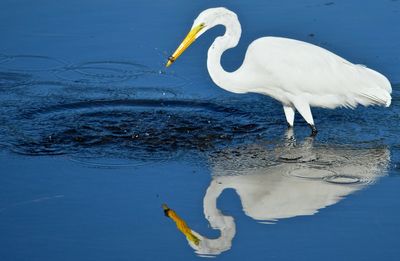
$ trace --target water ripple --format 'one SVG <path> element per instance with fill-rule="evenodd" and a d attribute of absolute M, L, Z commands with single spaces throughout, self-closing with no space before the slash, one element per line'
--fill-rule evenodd
<path fill-rule="evenodd" d="M 91 61 L 68 66 L 54 72 L 55 76 L 59 79 L 65 81 L 76 83 L 87 84 L 102 84 L 127 81 L 132 78 L 135 78 L 143 74 L 144 74 L 150 70 L 147 66 L 140 64 L 132 62 L 124 61 L 118 61 L 106 60 L 104 61 Z"/>
<path fill-rule="evenodd" d="M 223 106 L 210 102 L 186 100 L 159 100 L 133 99 L 131 100 L 102 100 L 84 101 L 33 108 L 23 111 L 18 117 L 19 132 L 13 145 L 13 151 L 23 154 L 33 155 L 76 154 L 93 154 L 100 155 L 104 153 L 110 156 L 147 159 L 168 158 L 180 151 L 204 151 L 214 148 L 219 145 L 243 141 L 251 137 L 255 138 L 259 134 L 266 130 L 251 119 L 241 115 L 237 109 Z"/>
<path fill-rule="evenodd" d="M 159 71 L 146 65 L 135 62 L 109 59 L 72 63 L 50 57 L 37 55 L 10 55 L 0 54 L 0 97 L 2 101 L 0 115 L 2 145 L 18 153 L 33 155 L 67 154 L 86 161 L 90 158 L 108 157 L 142 159 L 169 159 L 188 152 L 215 153 L 220 147 L 250 144 L 256 142 L 273 147 L 272 158 L 263 151 L 255 148 L 252 155 L 242 155 L 260 164 L 278 164 L 283 163 L 306 164 L 316 169 L 334 165 L 335 161 L 328 158 L 312 151 L 305 155 L 301 149 L 288 151 L 277 146 L 281 141 L 281 132 L 284 128 L 284 118 L 280 106 L 258 96 L 244 95 L 216 97 L 191 97 L 186 87 L 195 84 L 176 74 Z M 382 143 L 384 140 L 376 140 L 381 111 L 368 108 L 368 115 L 374 119 L 367 118 L 362 110 L 347 112 L 342 111 L 328 112 L 315 117 L 322 119 L 320 124 L 322 131 L 318 139 L 331 141 L 356 140 L 349 133 L 357 131 L 365 132 L 362 142 Z M 386 119 L 396 122 L 398 118 L 398 110 L 395 106 L 391 111 L 386 110 Z M 378 135 L 392 140 L 397 126 L 387 126 L 387 132 Z M 301 169 L 293 170 L 292 175 L 311 179 Z M 340 176 L 326 181 L 333 182 L 347 182 L 352 179 Z M 331 132 L 325 125 L 337 125 L 337 130 Z M 399 94 L 394 90 L 393 103 L 398 101 Z M 375 125 L 368 125 L 366 121 L 376 121 Z M 240 164 L 247 164 L 245 160 L 239 160 Z M 296 121 L 300 126 L 305 123 Z M 298 126 L 298 130 L 306 129 Z"/>
<path fill-rule="evenodd" d="M 65 66 L 66 62 L 59 59 L 54 58 L 46 56 L 36 55 L 6 55 L 0 62 L 0 69 L 5 69 L 9 71 L 24 72 L 50 71 L 59 69 Z"/>
<path fill-rule="evenodd" d="M 27 73 L 14 72 L 0 71 L 0 89 L 17 87 L 28 83 L 32 80 L 32 75 L 31 75 Z"/>

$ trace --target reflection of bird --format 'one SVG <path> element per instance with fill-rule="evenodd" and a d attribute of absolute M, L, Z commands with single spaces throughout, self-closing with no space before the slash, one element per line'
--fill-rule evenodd
<path fill-rule="evenodd" d="M 231 249 L 231 244 L 236 232 L 235 223 L 233 217 L 224 215 L 217 207 L 217 200 L 225 189 L 234 189 L 240 198 L 245 214 L 250 217 L 261 222 L 272 222 L 280 219 L 315 214 L 321 209 L 336 203 L 348 195 L 365 187 L 383 176 L 390 157 L 389 151 L 384 148 L 361 149 L 336 146 L 313 146 L 312 141 L 308 140 L 301 146 L 288 146 L 278 147 L 274 151 L 257 145 L 221 151 L 210 158 L 213 178 L 208 188 L 203 201 L 204 213 L 212 228 L 219 230 L 221 234 L 218 238 L 210 239 L 192 231 L 200 240 L 199 244 L 188 243 L 200 254 L 216 255 Z"/>
<path fill-rule="evenodd" d="M 285 38 L 273 37 L 266 37 L 260 38 L 251 43 L 247 50 L 242 66 L 234 72 L 226 72 L 222 67 L 220 61 L 224 51 L 234 47 L 238 44 L 241 33 L 241 26 L 235 13 L 224 8 L 212 8 L 204 11 L 197 17 L 189 33 L 174 53 L 169 57 L 167 66 L 171 65 L 186 49 L 197 38 L 207 30 L 217 25 L 222 25 L 226 27 L 226 31 L 224 35 L 216 38 L 208 51 L 207 67 L 212 80 L 220 87 L 230 92 L 239 93 L 253 92 L 271 96 L 282 103 L 288 125 L 293 127 L 295 110 L 297 110 L 311 127 L 313 136 L 317 133 L 310 108 L 310 106 L 315 107 L 329 108 L 344 107 L 353 108 L 360 104 L 365 106 L 370 105 L 380 105 L 389 106 L 391 102 L 391 86 L 387 78 L 377 72 L 360 65 L 356 65 L 320 47 L 304 42 Z"/>

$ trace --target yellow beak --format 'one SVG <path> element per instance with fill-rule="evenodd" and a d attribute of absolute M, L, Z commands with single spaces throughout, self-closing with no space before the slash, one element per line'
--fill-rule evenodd
<path fill-rule="evenodd" d="M 205 26 L 205 24 L 203 23 L 195 27 L 190 31 L 176 50 L 168 59 L 168 62 L 166 63 L 166 67 L 169 67 L 185 50 L 196 40 L 197 36 L 197 35 Z"/>

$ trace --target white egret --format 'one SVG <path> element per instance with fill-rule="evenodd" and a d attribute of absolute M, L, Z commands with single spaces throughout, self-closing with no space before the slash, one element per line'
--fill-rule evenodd
<path fill-rule="evenodd" d="M 381 74 L 362 65 L 354 64 L 323 48 L 304 42 L 287 38 L 273 37 L 263 37 L 252 42 L 248 48 L 242 65 L 235 72 L 228 72 L 223 69 L 220 62 L 223 52 L 238 45 L 241 34 L 241 26 L 235 13 L 225 8 L 208 8 L 196 18 L 190 32 L 172 55 L 168 58 L 167 67 L 171 65 L 200 35 L 217 25 L 223 25 L 226 29 L 225 34 L 216 38 L 208 51 L 207 69 L 215 84 L 228 91 L 236 93 L 259 93 L 270 96 L 282 103 L 288 126 L 293 127 L 295 110 L 299 112 L 312 129 L 312 136 L 317 133 L 310 107 L 319 107 L 333 109 L 339 107 L 355 108 L 359 104 L 366 106 L 371 105 L 382 105 L 388 107 L 391 102 L 391 85 L 387 78 Z"/>

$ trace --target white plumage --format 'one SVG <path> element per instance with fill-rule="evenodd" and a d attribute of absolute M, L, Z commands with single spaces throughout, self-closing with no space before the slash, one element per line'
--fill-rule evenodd
<path fill-rule="evenodd" d="M 274 37 L 265 37 L 257 39 L 249 45 L 243 63 L 240 68 L 233 72 L 227 72 L 222 68 L 220 60 L 223 52 L 238 45 L 241 33 L 241 27 L 236 14 L 225 8 L 212 8 L 204 11 L 197 17 L 189 34 L 168 61 L 167 66 L 171 65 L 195 39 L 209 29 L 217 25 L 223 25 L 226 29 L 225 34 L 215 39 L 208 52 L 207 68 L 212 79 L 218 86 L 228 91 L 236 93 L 246 93 L 250 92 L 264 94 L 272 97 L 282 103 L 287 121 L 289 126 L 293 126 L 295 110 L 298 111 L 311 127 L 313 136 L 317 133 L 314 123 L 310 107 L 319 107 L 333 109 L 339 107 L 354 108 L 359 104 L 366 106 L 375 105 L 389 106 L 391 102 L 391 96 L 392 88 L 387 78 L 381 74 L 362 65 L 356 65 L 323 48 L 304 42 L 286 38 Z"/>

